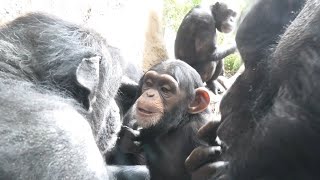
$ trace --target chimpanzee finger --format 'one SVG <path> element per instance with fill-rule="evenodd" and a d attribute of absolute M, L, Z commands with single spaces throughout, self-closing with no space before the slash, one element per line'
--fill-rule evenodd
<path fill-rule="evenodd" d="M 206 147 L 200 146 L 193 150 L 189 156 L 187 158 L 185 162 L 185 166 L 187 169 L 187 170 L 191 172 L 203 165 L 209 162 L 213 162 L 217 160 L 221 153 L 221 147 L 217 146 L 212 146 Z"/>
<path fill-rule="evenodd" d="M 140 142 L 134 140 L 139 136 L 140 132 L 139 131 L 131 129 L 130 127 L 124 126 L 123 126 L 121 130 L 121 133 L 120 138 L 118 141 L 120 150 L 125 153 L 136 153 L 140 152 L 141 149 Z"/>
<path fill-rule="evenodd" d="M 140 142 L 134 141 L 121 140 L 119 144 L 119 149 L 120 147 L 121 152 L 126 153 L 135 154 L 141 152 L 141 146 Z"/>
<path fill-rule="evenodd" d="M 219 162 L 209 163 L 204 165 L 195 171 L 192 172 L 192 180 L 207 180 L 211 178 L 216 177 L 213 179 L 226 180 L 227 176 L 224 176 L 223 174 L 228 165 L 228 162 L 222 161 L 217 161 Z"/>
<path fill-rule="evenodd" d="M 122 126 L 121 130 L 122 134 L 122 136 L 125 136 L 129 138 L 134 140 L 138 137 L 140 136 L 140 132 L 139 130 L 135 130 L 127 126 Z"/>
<path fill-rule="evenodd" d="M 197 136 L 198 138 L 203 140 L 207 142 L 211 145 L 215 145 L 215 140 L 217 135 L 216 132 L 220 124 L 220 121 L 209 121 L 208 123 L 201 127 L 198 131 Z"/>

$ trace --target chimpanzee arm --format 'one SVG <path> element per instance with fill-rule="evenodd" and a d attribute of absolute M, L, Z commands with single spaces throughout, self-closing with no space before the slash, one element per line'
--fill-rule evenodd
<path fill-rule="evenodd" d="M 216 70 L 215 71 L 212 77 L 209 81 L 211 80 L 212 81 L 216 80 L 221 74 L 223 70 L 223 61 L 221 60 L 217 62 Z"/>
<path fill-rule="evenodd" d="M 223 60 L 219 60 L 218 62 L 217 60 L 217 65 L 213 74 L 210 80 L 205 83 L 207 83 L 207 87 L 211 90 L 212 90 L 214 94 L 223 93 L 226 89 L 226 88 L 222 86 L 216 81 L 219 76 L 223 70 Z"/>
<path fill-rule="evenodd" d="M 236 51 L 236 45 L 234 44 L 230 46 L 226 47 L 217 47 L 216 42 L 216 31 L 214 28 L 210 27 L 205 27 L 201 28 L 201 31 L 197 32 L 197 33 L 195 37 L 195 49 L 198 61 L 204 62 L 209 61 L 216 61 L 220 60 L 233 53 Z M 200 31 L 200 26 L 199 29 Z"/>
<path fill-rule="evenodd" d="M 121 151 L 125 153 L 139 153 L 141 150 L 140 144 L 142 144 L 138 141 L 135 140 L 139 137 L 140 133 L 138 130 L 131 129 L 131 128 L 127 126 L 123 126 L 119 134 L 120 137 L 119 142 L 119 146 Z"/>
<path fill-rule="evenodd" d="M 211 121 L 199 129 L 197 136 L 201 139 L 209 143 L 212 146 L 201 146 L 194 149 L 186 160 L 185 165 L 187 169 L 191 174 L 193 179 L 199 180 L 204 179 L 217 179 L 219 180 L 228 179 L 225 174 L 225 172 L 228 166 L 228 162 L 222 161 L 218 161 L 221 153 L 221 148 L 216 141 L 216 131 L 219 126 L 220 122 L 215 121 Z"/>
<path fill-rule="evenodd" d="M 210 61 L 218 61 L 222 59 L 235 52 L 236 50 L 236 46 L 235 44 L 227 47 L 220 47 L 216 48 L 216 49 L 212 54 L 210 58 Z"/>

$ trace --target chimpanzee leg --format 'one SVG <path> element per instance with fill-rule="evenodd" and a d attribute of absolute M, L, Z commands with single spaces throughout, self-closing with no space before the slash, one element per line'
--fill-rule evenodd
<path fill-rule="evenodd" d="M 221 73 L 223 69 L 223 63 L 221 59 L 220 61 L 216 62 L 217 64 L 215 70 L 214 68 L 214 72 L 212 76 L 206 83 L 208 88 L 213 91 L 214 94 L 220 94 L 224 92 L 224 88 L 219 83 L 217 80 L 217 79 Z"/>

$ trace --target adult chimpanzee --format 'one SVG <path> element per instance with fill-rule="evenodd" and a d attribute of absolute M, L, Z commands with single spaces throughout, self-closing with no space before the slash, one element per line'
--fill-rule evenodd
<path fill-rule="evenodd" d="M 118 60 L 111 57 L 105 40 L 98 34 L 92 31 L 47 15 L 37 13 L 33 13 L 16 19 L 0 28 L 0 112 L 0 179 L 108 179 L 114 175 L 113 171 L 117 171 L 122 168 L 113 167 L 109 172 L 101 154 L 105 154 L 113 145 L 114 134 L 118 131 L 120 123 L 118 108 L 114 100 L 120 82 L 122 71 Z"/>
<path fill-rule="evenodd" d="M 259 0 L 250 11 L 246 16 L 239 27 L 237 31 L 236 39 L 238 48 L 242 58 L 247 60 L 251 62 L 256 62 L 257 59 L 262 59 L 268 57 L 272 52 L 273 48 L 277 43 L 281 34 L 283 34 L 287 26 L 297 15 L 301 9 L 305 2 L 305 0 Z M 251 63 L 247 63 L 245 67 L 251 66 Z M 253 65 L 256 63 L 252 63 Z"/>
<path fill-rule="evenodd" d="M 185 159 L 196 146 L 205 145 L 196 138 L 196 133 L 200 126 L 204 125 L 212 116 L 211 111 L 207 108 L 210 102 L 210 98 L 207 90 L 203 87 L 203 83 L 199 74 L 190 66 L 184 62 L 179 60 L 167 60 L 154 66 L 148 71 L 145 74 L 140 81 L 139 97 L 131 110 L 129 117 L 136 121 L 136 124 L 142 128 L 139 132 L 128 127 L 124 128 L 121 145 L 139 152 L 138 146 L 139 140 L 146 158 L 148 169 L 149 167 L 151 179 L 164 179 L 168 180 L 172 179 L 190 179 L 190 175 L 186 170 L 184 164 Z"/>
<path fill-rule="evenodd" d="M 268 180 L 306 179 L 320 179 L 320 174 L 318 167 L 320 158 L 319 154 L 320 146 L 318 142 L 320 138 L 320 130 L 318 124 L 320 113 L 319 103 L 320 99 L 318 80 L 320 76 L 320 2 L 316 0 L 307 0 L 300 13 L 287 28 L 271 52 L 270 56 L 259 59 L 255 58 L 255 54 L 248 54 L 244 61 L 247 67 L 244 73 L 240 76 L 221 102 L 222 123 L 219 127 L 217 133 L 226 148 L 222 155 L 222 161 L 229 161 L 229 165 L 222 174 L 229 179 L 264 179 Z M 250 16 L 255 15 L 262 18 L 258 21 L 251 17 L 240 26 L 253 27 L 258 24 L 270 21 L 268 14 L 281 14 L 283 9 L 274 9 L 280 3 L 286 3 L 290 5 L 297 3 L 303 5 L 303 2 L 282 0 L 263 0 L 250 12 L 263 13 L 269 13 L 264 16 L 249 13 Z M 198 150 L 192 153 L 187 162 L 188 167 L 192 170 L 195 176 L 206 171 L 208 177 L 210 173 L 214 174 L 219 166 L 217 162 L 205 164 L 204 159 L 210 159 L 205 155 L 213 155 L 210 151 Z M 248 47 L 254 47 L 254 43 L 261 42 L 252 40 L 257 37 L 236 40 L 239 46 L 248 42 Z M 201 132 L 202 136 L 214 129 L 216 126 L 205 126 L 206 130 Z M 237 36 L 243 36 L 244 31 L 240 31 Z M 244 53 L 249 52 L 244 47 Z M 242 47 L 238 49 L 242 53 Z M 257 8 L 262 8 L 258 12 Z"/>
<path fill-rule="evenodd" d="M 207 83 L 207 87 L 216 94 L 219 92 L 216 80 L 223 70 L 223 63 L 222 59 L 235 52 L 237 46 L 233 45 L 230 47 L 217 47 L 216 38 L 216 29 L 223 33 L 227 33 L 231 32 L 235 24 L 236 12 L 228 7 L 225 3 L 218 2 L 209 7 L 197 6 L 190 10 L 183 20 L 178 30 L 175 42 L 175 57 L 184 61 L 194 67 L 201 76 L 202 80 Z"/>

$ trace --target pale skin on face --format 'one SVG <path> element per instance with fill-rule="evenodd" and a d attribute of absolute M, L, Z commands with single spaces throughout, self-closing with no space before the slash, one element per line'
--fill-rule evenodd
<path fill-rule="evenodd" d="M 174 107 L 179 105 L 186 97 L 186 92 L 179 87 L 178 81 L 171 76 L 166 74 L 160 74 L 155 71 L 150 71 L 145 74 L 143 81 L 142 90 L 142 95 L 139 97 L 134 106 L 134 115 L 138 125 L 144 128 L 148 128 L 155 125 L 159 123 L 164 114 L 170 112 Z M 196 114 L 201 112 L 205 110 L 208 106 L 210 102 L 210 97 L 207 90 L 203 87 L 195 88 L 195 95 L 193 99 L 188 102 L 187 112 L 191 114 Z"/>
<path fill-rule="evenodd" d="M 178 103 L 181 98 L 181 92 L 179 88 L 178 82 L 171 76 L 166 74 L 160 74 L 155 71 L 148 71 L 145 75 L 143 84 L 142 89 L 142 94 L 136 102 L 134 109 L 135 118 L 137 119 L 137 124 L 143 128 L 147 128 L 156 125 L 164 114 L 164 109 L 169 110 L 169 111 Z M 165 106 L 163 99 L 167 102 Z"/>

